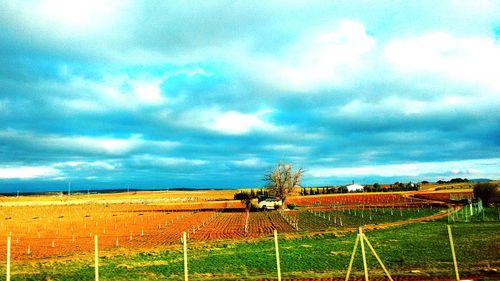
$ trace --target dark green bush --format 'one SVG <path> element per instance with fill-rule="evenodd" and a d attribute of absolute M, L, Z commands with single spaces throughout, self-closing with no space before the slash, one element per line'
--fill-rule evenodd
<path fill-rule="evenodd" d="M 491 200 L 495 197 L 496 189 L 497 189 L 496 185 L 492 183 L 485 182 L 483 183 L 478 183 L 474 186 L 473 193 L 474 193 L 474 197 L 479 198 L 482 200 L 484 206 L 488 206 Z"/>

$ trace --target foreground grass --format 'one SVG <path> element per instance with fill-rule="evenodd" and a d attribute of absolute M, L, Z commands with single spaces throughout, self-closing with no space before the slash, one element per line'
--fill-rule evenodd
<path fill-rule="evenodd" d="M 368 238 L 390 271 L 394 275 L 443 276 L 454 276 L 453 267 L 445 220 L 412 224 L 365 232 Z M 189 264 L 190 280 L 222 280 L 276 278 L 276 264 L 272 236 L 265 239 L 232 242 L 214 242 L 189 245 Z M 292 238 L 280 237 L 281 270 L 283 278 L 304 277 L 341 277 L 345 275 L 354 243 L 356 233 L 330 233 L 304 237 Z M 111 255 L 103 254 L 100 259 L 100 280 L 181 280 L 183 275 L 183 265 L 181 245 L 169 249 L 157 250 L 140 253 L 115 253 Z M 482 275 L 482 270 L 488 268 L 500 268 L 500 223 L 496 222 L 457 223 L 452 226 L 460 272 L 464 275 Z M 47 276 L 52 280 L 93 280 L 94 269 L 91 255 L 72 259 L 53 261 L 41 261 L 22 264 L 14 262 L 12 266 L 13 280 L 41 280 Z M 371 276 L 384 275 L 373 256 L 369 254 L 368 261 Z M 362 264 L 359 252 L 354 267 L 354 276 L 362 275 Z"/>

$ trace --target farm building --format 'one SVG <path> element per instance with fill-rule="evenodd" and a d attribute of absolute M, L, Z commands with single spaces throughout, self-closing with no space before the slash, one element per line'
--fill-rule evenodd
<path fill-rule="evenodd" d="M 347 188 L 348 192 L 352 192 L 363 191 L 363 189 L 364 189 L 362 185 L 356 184 L 353 183 L 353 184 L 347 186 Z"/>

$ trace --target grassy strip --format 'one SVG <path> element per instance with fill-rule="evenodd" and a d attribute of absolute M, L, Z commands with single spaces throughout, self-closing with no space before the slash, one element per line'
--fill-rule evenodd
<path fill-rule="evenodd" d="M 346 210 L 342 211 L 338 210 L 332 211 L 320 211 L 319 216 L 307 211 L 300 213 L 299 218 L 299 226 L 301 230 L 309 230 L 313 231 L 330 228 L 340 229 L 344 228 L 359 227 L 364 225 L 385 223 L 389 222 L 404 221 L 411 219 L 428 216 L 438 213 L 443 208 L 425 209 L 420 208 L 418 209 L 397 209 L 387 208 L 367 209 Z M 342 228 L 340 225 L 340 220 L 342 220 Z M 328 216 L 330 216 L 330 220 L 327 220 Z"/>
<path fill-rule="evenodd" d="M 394 275 L 453 276 L 453 268 L 447 234 L 445 219 L 440 221 L 418 223 L 365 232 L 368 238 L 375 248 L 389 270 Z M 274 245 L 271 237 L 265 239 L 231 242 L 209 242 L 190 245 L 189 252 L 190 280 L 247 280 L 276 277 L 276 267 L 274 255 Z M 306 277 L 341 277 L 345 274 L 354 242 L 356 233 L 325 234 L 295 238 L 280 237 L 281 266 L 283 278 Z M 102 257 L 100 267 L 100 280 L 181 280 L 183 275 L 181 245 L 172 249 L 151 251 L 143 253 L 120 253 Z M 500 257 L 498 253 L 500 246 L 499 232 L 500 226 L 499 222 L 471 222 L 452 225 L 459 267 L 461 274 L 482 274 L 480 270 L 489 267 L 500 268 Z M 13 280 L 40 280 L 47 276 L 54 280 L 93 280 L 92 257 L 68 260 L 44 261 L 22 264 L 12 264 Z M 374 257 L 369 254 L 368 261 L 371 276 L 379 276 L 383 274 Z M 362 264 L 359 252 L 354 265 L 354 276 L 362 275 Z"/>

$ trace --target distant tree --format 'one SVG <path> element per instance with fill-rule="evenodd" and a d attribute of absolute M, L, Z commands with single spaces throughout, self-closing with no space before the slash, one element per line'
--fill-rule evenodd
<path fill-rule="evenodd" d="M 487 206 L 491 200 L 495 195 L 496 191 L 497 188 L 495 184 L 489 183 L 478 183 L 474 186 L 473 191 L 474 195 L 476 198 L 480 198 L 482 201 L 484 206 Z"/>
<path fill-rule="evenodd" d="M 468 179 L 467 178 L 461 179 L 463 178 L 454 178 L 450 180 L 449 183 L 461 183 L 468 182 Z"/>
<path fill-rule="evenodd" d="M 250 198 L 256 198 L 256 195 L 253 189 L 251 189 L 250 196 Z"/>
<path fill-rule="evenodd" d="M 304 171 L 301 167 L 297 170 L 293 170 L 292 164 L 287 164 L 280 162 L 274 169 L 270 171 L 265 175 L 266 187 L 269 193 L 281 199 L 284 204 L 288 195 L 293 192 L 294 188 L 299 186 Z"/>
<path fill-rule="evenodd" d="M 429 184 L 429 182 L 425 180 L 420 183 L 422 184 Z"/>
<path fill-rule="evenodd" d="M 375 190 L 376 191 L 380 191 L 381 189 L 381 187 L 379 183 L 374 183 L 373 187 Z"/>
<path fill-rule="evenodd" d="M 314 195 L 314 190 L 313 192 L 312 186 L 309 190 L 309 195 Z"/>
<path fill-rule="evenodd" d="M 240 192 L 235 194 L 234 196 L 234 200 L 239 200 L 243 203 L 245 203 L 245 208 L 249 210 L 251 199 L 250 193 L 243 191 Z"/>
<path fill-rule="evenodd" d="M 235 193 L 233 197 L 234 200 L 244 200 L 250 197 L 248 193 L 243 191 L 237 193 Z"/>
<path fill-rule="evenodd" d="M 322 189 L 322 194 L 326 194 L 326 190 L 324 186 Z"/>

